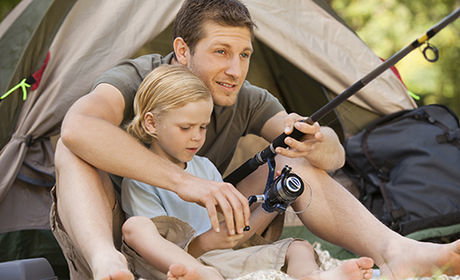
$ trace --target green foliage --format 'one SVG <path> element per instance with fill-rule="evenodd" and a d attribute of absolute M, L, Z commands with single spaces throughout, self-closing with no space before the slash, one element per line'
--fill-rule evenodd
<path fill-rule="evenodd" d="M 332 0 L 331 5 L 370 47 L 376 54 L 383 58 L 388 58 L 420 36 L 459 6 L 460 1 L 454 0 Z M 460 90 L 457 86 L 457 82 L 460 78 L 460 68 L 458 67 L 460 59 L 459 37 L 460 33 L 460 19 L 443 29 L 429 42 L 439 49 L 440 59 L 435 63 L 427 62 L 420 51 L 415 50 L 396 65 L 402 76 L 405 83 L 409 90 L 421 96 L 423 100 L 418 104 L 430 104 L 435 103 L 447 105 L 460 116 Z"/>
<path fill-rule="evenodd" d="M 3 18 L 21 1 L 19 0 L 1 0 L 0 3 L 0 20 L 3 20 Z"/>

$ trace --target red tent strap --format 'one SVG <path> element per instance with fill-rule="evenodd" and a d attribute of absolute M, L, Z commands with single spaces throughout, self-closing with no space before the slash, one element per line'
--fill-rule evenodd
<path fill-rule="evenodd" d="M 31 84 L 32 85 L 31 90 L 33 90 L 37 89 L 40 83 L 44 72 L 47 66 L 50 56 L 50 52 L 48 51 L 45 59 L 41 67 L 29 77 L 27 79 L 28 83 L 30 80 L 31 83 L 28 84 Z"/>

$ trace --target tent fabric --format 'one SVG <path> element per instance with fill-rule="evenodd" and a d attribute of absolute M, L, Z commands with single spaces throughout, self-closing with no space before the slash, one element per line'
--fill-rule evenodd
<path fill-rule="evenodd" d="M 60 0 L 54 0 L 32 1 L 21 1 L 17 6 L 5 19 L 0 26 L 0 62 L 0 93 L 2 94 L 22 80 L 38 69 L 44 59 L 52 40 L 62 21 L 73 4 L 75 0 L 64 1 Z M 3 123 L 0 129 L 0 149 L 4 146 L 10 137 L 17 121 L 24 102 L 19 90 L 0 101 L 0 116 Z"/>
<path fill-rule="evenodd" d="M 377 65 L 381 64 L 381 60 L 350 30 L 312 1 L 292 1 L 288 2 L 281 0 L 267 1 L 258 0 L 254 1 L 245 1 L 257 25 L 256 36 L 273 49 L 281 54 L 288 60 L 336 93 L 340 93 L 368 73 L 375 69 Z M 372 111 L 386 114 L 407 108 L 416 108 L 415 102 L 405 93 L 406 89 L 403 84 L 397 80 L 392 72 L 388 70 L 372 82 L 358 94 L 350 98 L 351 101 Z"/>
<path fill-rule="evenodd" d="M 116 64 L 121 60 L 130 56 L 146 42 L 159 33 L 172 21 L 179 8 L 181 3 L 177 1 L 116 1 L 103 1 L 79 0 L 74 6 L 62 25 L 50 49 L 50 60 L 42 78 L 41 85 L 24 104 L 18 120 L 18 125 L 10 141 L 4 146 L 0 155 L 0 170 L 4 170 L 6 174 L 0 178 L 0 202 L 4 199 L 12 187 L 23 188 L 24 193 L 30 190 L 15 177 L 17 177 L 23 161 L 41 172 L 44 167 L 53 166 L 52 157 L 43 157 L 38 153 L 32 153 L 34 146 L 43 145 L 50 147 L 49 137 L 58 133 L 60 124 L 67 110 L 76 99 L 89 92 L 91 86 L 96 76 Z M 13 217 L 6 211 L 0 211 L 0 232 L 28 229 L 24 223 L 30 222 L 24 209 L 19 217 Z M 30 149 L 26 143 L 29 138 L 41 140 L 29 142 Z M 49 223 L 44 223 L 41 228 L 49 228 Z M 47 161 L 36 161 L 37 157 Z M 156 12 L 157 16 L 152 16 L 152 11 Z M 33 228 L 38 228 L 32 224 Z"/>
<path fill-rule="evenodd" d="M 73 102 L 89 91 L 92 83 L 98 75 L 123 59 L 132 56 L 136 51 L 170 25 L 182 2 L 157 0 L 143 1 L 103 0 L 78 0 L 74 5 L 66 17 L 50 47 L 50 59 L 44 73 L 39 87 L 24 104 L 18 119 L 16 128 L 10 140 L 3 148 L 0 155 L 0 170 L 7 172 L 0 179 L 0 209 L 11 189 L 15 189 L 14 193 L 33 192 L 34 184 L 23 184 L 20 178 L 29 177 L 34 181 L 47 183 L 53 167 L 52 156 L 47 154 L 51 147 L 49 137 L 59 133 L 59 127 L 63 117 Z M 377 56 L 353 33 L 312 1 L 282 1 L 244 0 L 258 26 L 256 37 L 276 52 L 337 94 L 372 70 L 381 63 Z M 403 109 L 415 108 L 415 103 L 407 96 L 404 85 L 389 71 L 361 91 L 352 101 L 373 112 L 384 114 Z M 0 211 L 0 231 L 25 229 L 28 219 L 26 210 L 12 218 L 4 211 Z M 32 170 L 36 170 L 37 176 L 24 175 L 23 162 Z M 48 227 L 44 224 L 36 227 Z M 38 200 L 47 201 L 43 198 Z"/>

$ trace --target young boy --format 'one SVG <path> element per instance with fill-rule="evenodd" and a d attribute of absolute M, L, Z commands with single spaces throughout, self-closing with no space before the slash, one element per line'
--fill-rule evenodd
<path fill-rule="evenodd" d="M 223 222 L 220 233 L 212 230 L 206 209 L 194 203 L 184 201 L 175 193 L 131 179 L 125 178 L 122 184 L 122 207 L 129 218 L 122 227 L 125 242 L 124 251 L 133 271 L 141 277 L 164 279 L 171 265 L 176 264 L 182 266 L 186 271 L 183 276 L 179 275 L 176 268 L 171 270 L 168 277 L 172 279 L 221 279 L 238 277 L 250 272 L 265 269 L 285 270 L 290 276 L 303 279 L 371 279 L 373 262 L 370 258 L 352 259 L 333 271 L 319 272 L 311 246 L 305 241 L 290 239 L 281 240 L 273 243 L 233 250 L 271 222 L 277 213 L 265 213 L 260 206 L 251 213 L 251 230 L 242 234 L 229 234 Z M 215 166 L 206 158 L 195 155 L 205 142 L 206 128 L 210 121 L 213 105 L 209 91 L 202 81 L 183 66 L 163 65 L 152 71 L 140 85 L 134 101 L 135 118 L 127 127 L 127 131 L 148 147 L 154 153 L 198 177 L 216 181 L 222 181 L 220 174 Z"/>

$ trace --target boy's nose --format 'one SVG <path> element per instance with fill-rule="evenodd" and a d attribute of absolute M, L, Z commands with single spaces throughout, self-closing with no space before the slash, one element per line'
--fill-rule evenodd
<path fill-rule="evenodd" d="M 201 138 L 202 136 L 200 131 L 199 130 L 195 130 L 193 134 L 192 135 L 192 139 L 193 141 L 197 141 L 201 140 Z"/>

